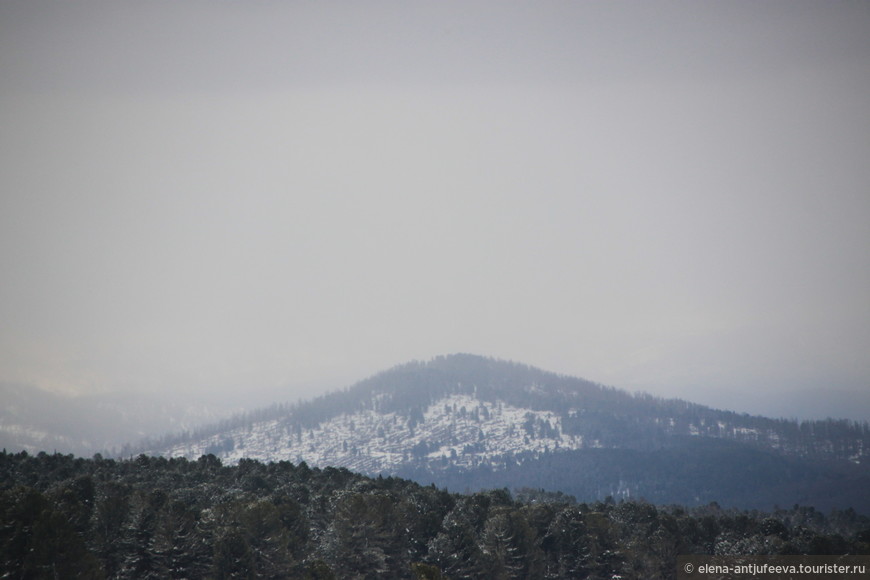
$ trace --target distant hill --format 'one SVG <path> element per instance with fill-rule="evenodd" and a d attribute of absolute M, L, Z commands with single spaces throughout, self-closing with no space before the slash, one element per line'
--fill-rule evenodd
<path fill-rule="evenodd" d="M 182 431 L 213 422 L 228 414 L 210 406 L 173 404 L 156 397 L 121 393 L 114 393 L 84 396 L 65 396 L 27 385 L 0 383 L 0 448 L 11 452 L 25 450 L 32 453 L 40 451 L 66 453 L 88 456 L 98 453 L 116 452 L 123 443 L 158 433 Z"/>
<path fill-rule="evenodd" d="M 770 509 L 774 506 L 811 505 L 823 509 L 851 507 L 870 514 L 870 426 L 845 420 L 795 422 L 718 410 L 680 400 L 632 394 L 578 378 L 559 375 L 517 363 L 461 354 L 398 366 L 339 391 L 305 402 L 270 407 L 193 431 L 125 449 L 125 453 L 143 453 L 194 458 L 208 453 L 230 461 L 248 458 L 268 461 L 287 460 L 317 466 L 343 467 L 371 475 L 397 475 L 459 491 L 507 487 L 513 489 L 527 487 L 562 491 L 586 502 L 612 498 L 643 498 L 654 503 L 705 504 L 715 500 L 724 506 Z"/>

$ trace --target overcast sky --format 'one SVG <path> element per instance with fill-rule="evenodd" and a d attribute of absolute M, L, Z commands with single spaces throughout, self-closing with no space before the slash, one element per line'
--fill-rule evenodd
<path fill-rule="evenodd" d="M 208 1 L 50 2 L 0 0 L 0 379 L 71 392 L 122 390 L 200 394 L 277 389 L 288 401 L 344 386 L 399 363 L 458 351 L 509 359 L 611 385 L 753 413 L 808 417 L 837 415 L 870 420 L 870 2 L 566 2 L 334 2 Z"/>

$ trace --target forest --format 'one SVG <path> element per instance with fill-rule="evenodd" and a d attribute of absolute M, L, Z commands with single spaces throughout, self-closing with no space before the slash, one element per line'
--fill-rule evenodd
<path fill-rule="evenodd" d="M 337 468 L 311 468 L 304 463 L 242 461 L 230 467 L 211 454 L 193 460 L 143 456 L 123 460 L 55 454 L 0 453 L 0 578 L 287 578 L 312 579 L 609 578 L 674 578 L 678 554 L 870 554 L 870 519 L 850 509 L 825 512 L 797 504 L 767 512 L 725 509 L 714 503 L 691 508 L 609 498 L 591 503 L 577 502 L 573 497 L 540 489 L 495 489 L 463 495 L 393 477 L 368 477 Z"/>

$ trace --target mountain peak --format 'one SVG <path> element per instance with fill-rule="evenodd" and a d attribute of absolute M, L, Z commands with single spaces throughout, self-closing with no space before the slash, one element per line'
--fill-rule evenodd
<path fill-rule="evenodd" d="M 837 462 L 844 469 L 869 471 L 870 428 L 845 422 L 802 424 L 720 411 L 682 401 L 639 395 L 512 362 L 461 353 L 399 365 L 340 391 L 303 403 L 275 407 L 208 431 L 168 440 L 147 450 L 152 453 L 193 458 L 212 453 L 232 462 L 244 458 L 272 461 L 285 460 L 323 467 L 343 467 L 369 474 L 392 474 L 445 485 L 469 487 L 503 486 L 508 482 L 528 487 L 557 489 L 580 497 L 642 494 L 664 500 L 690 503 L 709 497 L 723 499 L 711 491 L 726 483 L 706 481 L 706 473 L 685 473 L 689 468 L 721 473 L 723 465 L 736 466 L 723 481 L 747 481 L 739 475 L 745 465 L 764 475 L 760 484 L 801 487 L 818 474 L 815 467 L 800 471 L 799 462 Z M 661 482 L 679 475 L 696 483 L 687 491 L 683 484 Z"/>

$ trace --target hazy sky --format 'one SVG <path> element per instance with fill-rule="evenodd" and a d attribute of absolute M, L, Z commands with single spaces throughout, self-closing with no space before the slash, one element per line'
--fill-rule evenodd
<path fill-rule="evenodd" d="M 213 395 L 229 390 L 282 388 L 283 399 L 312 396 L 406 361 L 459 351 L 495 356 L 609 384 L 748 412 L 790 416 L 840 415 L 870 420 L 870 2 L 581 2 L 338 2 L 206 1 L 51 2 L 0 0 L 0 379 L 77 392 L 123 389 Z"/>

